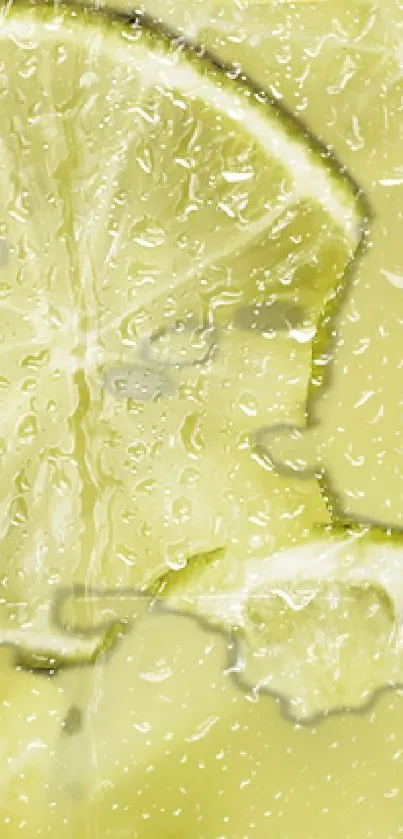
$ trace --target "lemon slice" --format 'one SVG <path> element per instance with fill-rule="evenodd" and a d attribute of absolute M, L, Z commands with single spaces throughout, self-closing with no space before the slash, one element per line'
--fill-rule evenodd
<path fill-rule="evenodd" d="M 359 709 L 367 705 L 381 688 L 402 684 L 403 677 L 403 541 L 396 536 L 390 537 L 373 529 L 358 528 L 321 533 L 261 561 L 252 561 L 237 569 L 214 556 L 206 567 L 200 565 L 181 574 L 170 574 L 160 586 L 159 593 L 166 606 L 191 614 L 197 614 L 223 630 L 236 632 L 239 639 L 236 673 L 243 684 L 258 691 L 263 690 L 281 699 L 285 711 L 289 717 L 306 722 L 322 714 L 345 709 Z"/>
<path fill-rule="evenodd" d="M 0 285 L 1 422 L 0 443 L 2 477 L 0 511 L 4 643 L 15 629 L 27 631 L 40 657 L 44 628 L 41 610 L 62 586 L 145 586 L 170 568 L 183 567 L 190 557 L 225 548 L 238 560 L 271 550 L 328 515 L 316 484 L 290 484 L 253 456 L 254 430 L 282 419 L 303 422 L 312 358 L 312 340 L 323 309 L 343 285 L 344 271 L 358 250 L 365 226 L 365 205 L 356 186 L 341 168 L 285 110 L 185 46 L 175 44 L 160 32 L 121 18 L 66 8 L 15 6 L 1 17 L 0 235 L 3 243 Z M 57 658 L 67 648 L 55 641 Z M 81 656 L 92 661 L 92 655 L 84 645 Z M 177 341 L 181 329 L 189 344 Z"/>

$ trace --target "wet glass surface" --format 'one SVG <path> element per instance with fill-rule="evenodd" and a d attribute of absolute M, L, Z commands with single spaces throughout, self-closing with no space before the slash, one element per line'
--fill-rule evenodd
<path fill-rule="evenodd" d="M 130 7 L 87 14 L 19 3 L 3 7 L 0 30 L 0 456 L 2 737 L 0 835 L 89 839 L 246 839 L 396 838 L 402 831 L 403 562 L 402 521 L 402 380 L 403 268 L 401 251 L 403 11 L 397 2 L 280 2 L 149 0 L 144 20 L 125 20 Z M 177 34 L 205 47 L 203 58 L 187 51 Z M 177 38 L 161 41 L 161 24 Z"/>

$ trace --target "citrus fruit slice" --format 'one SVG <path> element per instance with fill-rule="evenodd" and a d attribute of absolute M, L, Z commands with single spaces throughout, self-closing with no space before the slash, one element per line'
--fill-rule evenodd
<path fill-rule="evenodd" d="M 185 46 L 175 43 L 157 29 L 116 16 L 62 7 L 15 5 L 0 21 L 2 123 L 0 129 L 0 234 L 3 240 L 0 295 L 0 352 L 3 356 L 1 455 L 2 624 L 5 632 L 20 626 L 34 638 L 44 637 L 40 606 L 49 602 L 61 586 L 145 586 L 170 568 L 183 567 L 189 558 L 226 547 L 229 561 L 272 550 L 328 515 L 316 483 L 292 484 L 255 458 L 251 441 L 255 428 L 282 420 L 303 422 L 312 358 L 312 341 L 323 309 L 343 285 L 344 272 L 360 245 L 365 224 L 365 207 L 357 187 L 332 157 L 282 108 Z"/>
<path fill-rule="evenodd" d="M 371 228 L 371 244 L 354 273 L 354 282 L 338 317 L 333 319 L 334 345 L 315 348 L 312 381 L 321 385 L 325 377 L 329 387 L 320 392 L 313 413 L 323 432 L 325 465 L 340 514 L 401 528 L 400 473 L 395 463 L 400 451 L 400 424 L 394 407 L 402 386 L 390 372 L 399 369 L 399 341 L 393 329 L 394 321 L 400 314 L 401 267 L 398 228 L 403 184 L 401 154 L 402 115 L 401 110 L 403 13 L 397 0 L 374 3 L 359 0 L 353 6 L 346 0 L 331 4 L 316 2 L 295 5 L 287 1 L 278 3 L 218 4 L 207 20 L 201 16 L 192 33 L 215 54 L 252 77 L 255 83 L 286 102 L 340 157 L 369 194 L 374 216 Z M 399 438 L 399 449 L 390 457 L 380 457 L 380 447 L 374 437 L 372 419 L 378 410 L 382 410 L 380 434 L 383 450 L 393 452 Z M 366 400 L 364 383 L 368 375 L 375 396 Z M 383 364 L 386 356 L 390 375 L 384 377 Z M 319 95 L 317 79 L 324 81 Z M 360 348 L 354 363 L 355 348 Z"/>
<path fill-rule="evenodd" d="M 318 715 L 344 709 L 361 708 L 369 703 L 379 689 L 403 682 L 403 576 L 403 541 L 397 536 L 391 537 L 374 529 L 357 528 L 321 533 L 263 560 L 252 561 L 237 569 L 214 556 L 206 567 L 199 565 L 182 573 L 170 574 L 160 583 L 159 592 L 166 606 L 203 617 L 211 623 L 227 631 L 236 630 L 239 640 L 236 671 L 244 684 L 256 690 L 263 689 L 280 698 L 288 716 L 306 722 Z"/>

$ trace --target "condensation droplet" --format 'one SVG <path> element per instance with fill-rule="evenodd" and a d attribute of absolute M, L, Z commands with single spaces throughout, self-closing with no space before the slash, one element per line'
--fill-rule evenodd
<path fill-rule="evenodd" d="M 183 523 L 189 520 L 191 509 L 191 505 L 188 499 L 184 496 L 181 496 L 174 499 L 172 503 L 171 510 L 172 516 L 174 521 L 178 523 Z"/>
<path fill-rule="evenodd" d="M 28 520 L 28 512 L 26 503 L 23 497 L 17 495 L 12 501 L 9 510 L 9 520 L 12 525 L 17 526 L 21 526 L 26 524 Z"/>
<path fill-rule="evenodd" d="M 256 397 L 251 393 L 241 393 L 237 401 L 238 406 L 244 414 L 250 417 L 256 416 L 258 412 L 258 405 Z"/>
<path fill-rule="evenodd" d="M 136 494 L 144 496 L 151 494 L 155 490 L 156 486 L 156 481 L 150 478 L 139 482 L 135 487 Z"/>
<path fill-rule="evenodd" d="M 134 567 L 137 563 L 138 558 L 136 553 L 128 548 L 126 545 L 119 545 L 116 554 L 118 559 L 126 565 L 130 567 Z"/>
<path fill-rule="evenodd" d="M 5 283 L 0 283 L 0 299 L 4 299 L 9 296 L 12 290 L 12 288 L 9 284 Z M 1 264 L 0 267 L 1 269 Z"/>
<path fill-rule="evenodd" d="M 39 369 L 44 366 L 49 364 L 50 358 L 50 354 L 49 350 L 42 350 L 42 351 L 32 354 L 26 356 L 21 360 L 20 365 L 23 368 L 35 369 Z"/>
<path fill-rule="evenodd" d="M 129 457 L 135 461 L 139 461 L 143 459 L 147 453 L 147 448 L 144 443 L 138 442 L 128 447 L 128 453 Z"/>
<path fill-rule="evenodd" d="M 32 442 L 38 430 L 37 427 L 37 421 L 35 415 L 31 414 L 24 416 L 18 426 L 18 436 L 21 442 L 28 444 Z"/>
<path fill-rule="evenodd" d="M 195 468 L 188 467 L 181 472 L 179 480 L 182 485 L 186 486 L 190 486 L 197 482 L 200 478 L 200 473 Z"/>
<path fill-rule="evenodd" d="M 36 388 L 38 383 L 36 378 L 31 377 L 33 378 L 28 378 L 24 380 L 21 384 L 21 388 L 22 392 L 26 393 L 30 392 Z"/>
<path fill-rule="evenodd" d="M 186 416 L 179 430 L 179 438 L 185 450 L 190 456 L 190 457 L 197 458 L 204 446 L 201 427 L 201 418 L 199 413 L 195 412 Z"/>

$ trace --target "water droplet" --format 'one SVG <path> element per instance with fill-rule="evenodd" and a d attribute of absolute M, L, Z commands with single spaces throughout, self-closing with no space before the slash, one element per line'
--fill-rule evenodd
<path fill-rule="evenodd" d="M 252 443 L 252 438 L 250 432 L 241 432 L 238 436 L 236 442 L 236 447 L 241 450 L 250 450 Z"/>
<path fill-rule="evenodd" d="M 130 233 L 131 239 L 139 246 L 144 248 L 151 249 L 158 247 L 164 243 L 166 238 L 166 233 L 164 228 L 146 217 L 144 217 L 141 221 L 137 221 L 132 227 Z"/>
<path fill-rule="evenodd" d="M 381 273 L 387 280 L 391 285 L 402 290 L 403 286 L 403 273 L 394 271 L 394 272 L 385 269 L 381 269 Z"/>
<path fill-rule="evenodd" d="M 171 506 L 171 511 L 173 520 L 177 523 L 183 523 L 190 519 L 190 515 L 191 509 L 191 505 L 188 499 L 183 496 L 181 496 L 174 499 Z"/>
<path fill-rule="evenodd" d="M 144 404 L 134 399 L 129 397 L 127 400 L 127 406 L 126 404 L 128 414 L 132 416 L 139 417 L 143 413 L 144 409 Z M 139 432 L 143 431 L 143 426 L 140 427 L 139 423 L 137 427 Z"/>
<path fill-rule="evenodd" d="M 28 512 L 26 502 L 22 496 L 16 496 L 12 501 L 10 505 L 9 512 L 9 520 L 12 525 L 17 526 L 25 525 L 28 520 Z"/>
<path fill-rule="evenodd" d="M 136 311 L 128 313 L 121 321 L 119 327 L 119 334 L 123 344 L 136 345 L 139 338 L 139 329 L 146 319 L 147 317 L 147 312 L 142 309 L 137 309 Z"/>
<path fill-rule="evenodd" d="M 201 425 L 201 415 L 197 411 L 186 416 L 179 430 L 179 434 L 180 440 L 186 452 L 193 458 L 197 458 L 204 446 Z"/>
<path fill-rule="evenodd" d="M 256 416 L 258 412 L 258 405 L 256 397 L 251 393 L 245 392 L 240 394 L 237 403 L 238 406 L 244 414 L 250 417 Z"/>
<path fill-rule="evenodd" d="M 49 305 L 46 317 L 46 323 L 55 328 L 59 328 L 63 327 L 65 319 L 62 312 L 56 308 L 57 307 L 53 305 Z"/>
<path fill-rule="evenodd" d="M 147 446 L 143 443 L 139 442 L 132 445 L 128 447 L 128 453 L 129 457 L 135 461 L 141 461 L 147 453 Z"/>
<path fill-rule="evenodd" d="M 22 443 L 26 444 L 30 444 L 33 440 L 38 430 L 37 425 L 37 421 L 35 415 L 31 414 L 24 416 L 18 426 L 18 435 Z"/>
<path fill-rule="evenodd" d="M 178 542 L 166 545 L 166 560 L 167 564 L 171 570 L 178 571 L 182 570 L 186 567 L 188 563 L 188 559 L 185 550 L 185 546 L 183 542 Z"/>
<path fill-rule="evenodd" d="M 6 283 L 0 283 L 0 299 L 4 299 L 9 296 L 10 292 L 11 293 L 12 289 L 11 285 L 10 285 Z"/>
<path fill-rule="evenodd" d="M 152 535 L 152 528 L 149 522 L 143 521 L 139 528 L 139 534 L 145 538 L 150 538 Z"/>
<path fill-rule="evenodd" d="M 24 470 L 21 470 L 16 476 L 14 481 L 15 487 L 19 493 L 23 493 L 27 491 L 30 487 L 30 483 Z"/>
<path fill-rule="evenodd" d="M 27 393 L 28 393 L 33 390 L 37 387 L 37 379 L 33 378 L 28 378 L 24 380 L 21 384 L 21 388 L 22 392 Z"/>
<path fill-rule="evenodd" d="M 200 474 L 195 468 L 187 467 L 181 472 L 180 477 L 180 483 L 185 486 L 192 485 L 197 482 L 200 478 Z"/>
<path fill-rule="evenodd" d="M 118 559 L 126 565 L 130 567 L 134 567 L 137 563 L 138 559 L 137 554 L 129 549 L 126 545 L 118 545 L 116 554 Z"/>
<path fill-rule="evenodd" d="M 50 358 L 50 354 L 49 350 L 41 350 L 43 351 L 26 356 L 21 360 L 20 365 L 23 368 L 35 369 L 39 369 L 44 366 L 49 364 Z"/>
<path fill-rule="evenodd" d="M 139 495 L 149 495 L 155 490 L 156 486 L 156 481 L 150 478 L 139 482 L 135 488 L 135 492 Z"/>
<path fill-rule="evenodd" d="M 161 456 L 163 452 L 164 448 L 162 440 L 156 440 L 152 445 L 150 449 L 150 456 L 153 458 L 157 458 Z"/>
<path fill-rule="evenodd" d="M 130 524 L 134 521 L 135 517 L 135 515 L 132 510 L 124 510 L 121 515 L 121 519 L 124 524 Z"/>
<path fill-rule="evenodd" d="M 95 72 L 87 71 L 81 75 L 79 82 L 79 87 L 87 89 L 91 88 L 97 82 L 98 78 L 97 74 Z"/>

